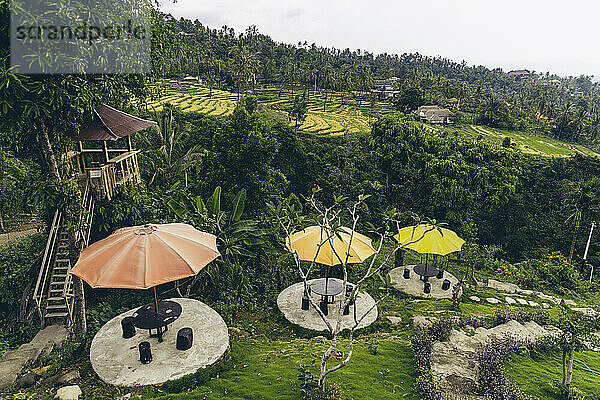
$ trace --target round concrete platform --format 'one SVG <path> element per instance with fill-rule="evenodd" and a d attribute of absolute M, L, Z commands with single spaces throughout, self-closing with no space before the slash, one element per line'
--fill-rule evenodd
<path fill-rule="evenodd" d="M 303 282 L 298 282 L 285 289 L 278 295 L 277 302 L 278 307 L 288 321 L 304 328 L 319 331 L 326 331 L 327 327 L 316 310 L 311 307 L 307 310 L 302 310 L 301 305 L 304 288 Z M 375 300 L 366 292 L 361 292 L 356 299 L 356 318 L 358 319 L 371 308 L 375 304 Z M 329 305 L 328 321 L 333 325 L 340 319 L 340 310 L 343 297 L 343 293 L 335 297 L 335 302 Z M 372 324 L 377 319 L 378 313 L 376 305 L 365 317 L 358 326 L 358 328 L 363 328 Z M 345 316 L 341 316 L 342 329 L 351 329 L 355 324 L 353 308 L 351 306 L 349 315 Z M 312 296 L 318 306 L 321 297 L 313 293 Z M 336 281 L 343 284 L 341 279 L 330 278 L 330 281 Z M 310 284 L 316 280 L 310 280 Z"/>
<path fill-rule="evenodd" d="M 458 283 L 458 279 L 447 271 L 444 271 L 444 275 L 442 279 L 438 279 L 434 277 L 429 278 L 428 281 L 431 285 L 431 292 L 428 294 L 424 293 L 424 283 L 420 278 L 413 270 L 414 265 L 408 265 L 392 269 L 389 273 L 391 279 L 392 287 L 402 292 L 416 297 L 442 299 L 445 298 L 452 299 L 452 289 L 455 284 Z M 445 279 L 451 280 L 450 287 L 447 291 L 442 289 L 442 284 Z M 403 274 L 405 268 L 410 269 L 410 279 L 404 279 Z"/>
<path fill-rule="evenodd" d="M 228 329 L 222 317 L 214 310 L 200 301 L 183 298 L 174 298 L 182 307 L 182 314 L 163 335 L 164 342 L 158 343 L 157 338 L 150 338 L 147 330 L 138 330 L 134 337 L 125 340 L 122 336 L 121 321 L 124 317 L 132 315 L 135 310 L 128 311 L 112 319 L 101 328 L 93 339 L 90 350 L 90 358 L 93 369 L 104 382 L 115 385 L 126 386 L 159 384 L 169 380 L 177 379 L 213 364 L 220 360 L 229 348 L 229 338 Z M 193 344 L 190 349 L 183 351 L 175 349 L 177 332 L 184 327 L 190 327 L 193 331 Z M 153 360 L 148 364 L 140 364 L 138 344 L 143 341 L 150 342 Z"/>

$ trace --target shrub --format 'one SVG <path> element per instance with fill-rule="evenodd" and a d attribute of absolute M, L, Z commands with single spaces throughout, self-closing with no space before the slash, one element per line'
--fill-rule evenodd
<path fill-rule="evenodd" d="M 548 289 L 557 293 L 563 294 L 567 294 L 571 291 L 577 291 L 582 284 L 579 280 L 579 275 L 574 265 L 569 263 L 567 259 L 558 252 L 552 252 L 541 256 L 539 259 L 532 259 L 516 264 L 518 269 L 517 276 L 517 283 L 525 288 L 534 289 Z"/>
<path fill-rule="evenodd" d="M 33 235 L 12 243 L 0 248 L 0 320 L 7 318 L 9 314 L 15 312 L 18 308 L 21 296 L 31 277 L 30 274 L 31 266 L 44 248 L 45 238 L 41 235 Z"/>

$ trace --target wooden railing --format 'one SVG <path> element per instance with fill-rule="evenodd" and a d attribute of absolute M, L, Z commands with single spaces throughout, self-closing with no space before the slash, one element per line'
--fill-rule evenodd
<path fill-rule="evenodd" d="M 103 153 L 103 149 L 84 149 L 78 152 L 73 151 L 66 153 L 64 158 L 70 171 L 77 171 L 80 179 L 84 179 L 92 183 L 92 191 L 94 196 L 97 200 L 102 199 L 106 199 L 111 200 L 114 195 L 115 188 L 121 185 L 128 183 L 139 184 L 141 181 L 137 156 L 140 150 L 113 149 L 108 149 L 108 152 L 118 154 L 102 165 L 97 162 L 88 160 L 86 157 L 90 155 Z"/>
<path fill-rule="evenodd" d="M 66 222 L 61 210 L 56 210 L 53 218 L 43 256 L 34 291 L 34 299 L 40 319 L 43 326 L 45 319 L 44 312 L 45 304 L 48 294 L 52 273 L 59 250 L 58 246 L 60 241 L 64 241 L 65 238 L 60 239 L 59 236 L 66 233 L 68 228 L 64 226 Z M 92 194 L 92 186 L 89 180 L 85 184 L 82 194 L 82 206 L 74 233 L 79 252 L 89 244 L 89 240 L 94 211 L 94 198 Z M 73 319 L 73 306 L 72 275 L 67 271 L 64 285 L 62 290 L 61 297 L 65 299 L 69 322 L 72 323 Z"/>
<path fill-rule="evenodd" d="M 62 213 L 58 210 L 56 210 L 54 215 L 45 249 L 34 291 L 34 298 L 41 322 L 44 318 L 42 308 L 46 289 L 49 283 L 48 278 L 52 268 L 57 248 L 57 243 L 58 235 L 63 218 Z"/>

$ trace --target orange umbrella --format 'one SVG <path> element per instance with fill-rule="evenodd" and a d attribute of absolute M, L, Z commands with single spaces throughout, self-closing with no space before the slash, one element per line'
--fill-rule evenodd
<path fill-rule="evenodd" d="M 94 243 L 83 250 L 76 265 L 71 269 L 71 273 L 83 279 L 93 288 L 114 288 L 147 289 L 161 284 L 196 275 L 200 270 L 220 255 L 216 245 L 216 236 L 198 230 L 187 224 L 173 223 L 167 224 L 136 226 L 118 229 L 106 238 Z"/>

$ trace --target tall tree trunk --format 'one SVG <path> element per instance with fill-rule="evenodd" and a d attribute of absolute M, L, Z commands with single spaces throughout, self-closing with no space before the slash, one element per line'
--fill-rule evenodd
<path fill-rule="evenodd" d="M 4 223 L 2 215 L 2 213 L 0 210 L 0 232 L 4 232 L 5 230 Z"/>
<path fill-rule="evenodd" d="M 569 263 L 571 263 L 574 255 L 574 252 L 577 238 L 580 226 L 581 215 L 577 215 L 575 220 L 575 224 L 572 241 L 569 256 Z"/>
<path fill-rule="evenodd" d="M 85 305 L 85 296 L 83 282 L 78 276 L 71 275 L 72 279 L 74 301 L 73 310 L 73 332 L 77 335 L 85 335 L 87 328 Z M 69 257 L 71 266 L 75 265 L 79 257 L 80 244 L 76 242 L 76 234 L 75 229 L 80 229 L 80 227 L 69 229 L 68 233 L 69 251 Z M 70 215 L 65 211 L 65 225 L 69 219 L 77 219 L 77 216 Z"/>
<path fill-rule="evenodd" d="M 83 282 L 78 276 L 72 275 L 73 282 L 74 296 L 74 307 L 73 311 L 74 317 L 74 333 L 81 335 L 85 335 L 87 331 L 86 310 L 84 289 Z"/>
<path fill-rule="evenodd" d="M 566 380 L 565 384 L 566 386 L 570 386 L 572 379 L 573 368 L 574 358 L 574 347 L 572 347 L 568 355 L 567 371 L 566 376 Z"/>
<path fill-rule="evenodd" d="M 566 361 L 567 351 L 565 350 L 563 350 L 562 359 L 562 368 L 563 372 L 562 377 L 562 384 L 565 385 L 566 385 L 567 370 L 567 359 Z"/>
<path fill-rule="evenodd" d="M 60 175 L 57 163 L 53 152 L 52 145 L 50 141 L 48 129 L 43 119 L 40 119 L 40 131 L 41 135 L 37 137 L 39 140 L 43 158 L 48 172 L 51 177 L 58 180 L 60 179 Z"/>

